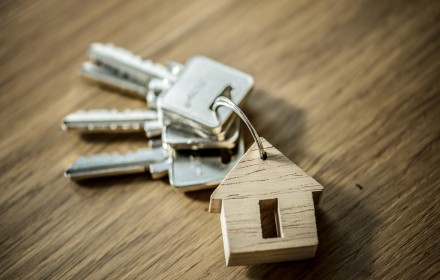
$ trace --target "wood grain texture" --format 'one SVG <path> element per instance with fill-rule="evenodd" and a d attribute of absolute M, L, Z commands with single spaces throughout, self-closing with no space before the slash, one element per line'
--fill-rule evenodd
<path fill-rule="evenodd" d="M 267 278 L 330 279 L 434 279 L 439 277 L 440 265 L 439 209 L 440 167 L 440 5 L 438 1 L 377 0 L 275 1 L 132 1 L 17 0 L 0 3 L 0 72 L 0 146 L 1 168 L 0 221 L 0 278 L 113 279 L 209 278 L 214 279 Z M 202 54 L 252 74 L 256 81 L 254 93 L 249 99 L 245 112 L 259 133 L 326 188 L 317 215 L 319 245 L 314 259 L 265 265 L 225 268 L 220 225 L 216 216 L 207 213 L 210 191 L 185 194 L 174 192 L 165 181 L 155 181 L 143 175 L 92 181 L 78 185 L 63 178 L 62 171 L 77 155 L 109 151 L 125 151 L 146 146 L 146 138 L 139 136 L 81 137 L 63 132 L 59 127 L 63 116 L 78 109 L 142 107 L 143 102 L 100 89 L 79 79 L 76 74 L 89 44 L 94 41 L 112 42 L 159 62 L 170 60 L 183 61 L 194 54 Z"/>
<path fill-rule="evenodd" d="M 258 146 L 254 143 L 211 195 L 209 213 L 220 213 L 226 266 L 258 264 L 307 259 L 312 258 L 315 254 L 318 242 L 315 214 L 315 202 L 318 203 L 324 188 L 274 147 L 266 139 L 261 138 L 262 145 L 267 155 L 266 161 L 261 159 Z M 271 230 L 276 234 L 266 234 Z"/>

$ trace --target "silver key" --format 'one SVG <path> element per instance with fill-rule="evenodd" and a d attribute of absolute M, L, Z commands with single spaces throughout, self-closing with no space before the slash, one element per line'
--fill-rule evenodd
<path fill-rule="evenodd" d="M 136 151 L 125 154 L 99 154 L 88 157 L 81 157 L 68 167 L 65 171 L 65 176 L 74 180 L 80 180 L 101 177 L 142 173 L 149 171 L 153 179 L 157 179 L 168 175 L 170 184 L 177 189 L 183 191 L 191 191 L 209 188 L 218 185 L 232 168 L 244 154 L 243 138 L 240 138 L 240 142 L 237 147 L 236 151 L 228 150 L 224 150 L 228 156 L 228 162 L 224 162 L 225 157 L 218 154 L 205 154 L 199 151 L 188 151 L 185 153 L 181 151 L 174 151 L 172 157 L 167 150 L 162 148 L 146 149 L 140 149 Z"/>
<path fill-rule="evenodd" d="M 215 99 L 221 95 L 229 97 L 235 104 L 241 104 L 252 88 L 254 83 L 252 76 L 202 56 L 197 56 L 190 59 L 185 65 L 185 70 L 176 82 L 163 97 L 159 100 L 159 109 L 163 115 L 164 119 L 176 125 L 180 124 L 183 128 L 187 126 L 194 128 L 196 132 L 203 136 L 203 133 L 210 135 L 216 135 L 227 129 L 227 126 L 231 124 L 232 112 L 226 108 L 220 108 L 217 115 L 211 108 Z"/>
<path fill-rule="evenodd" d="M 216 154 L 204 154 L 204 151 L 172 151 L 173 156 L 165 161 L 152 163 L 148 166 L 153 179 L 161 178 L 168 175 L 170 184 L 175 188 L 184 192 L 205 189 L 214 187 L 220 183 L 231 169 L 234 167 L 244 154 L 244 140 L 240 136 L 235 150 L 223 150 L 227 157 Z M 226 158 L 227 162 L 223 162 Z"/>
<path fill-rule="evenodd" d="M 142 173 L 146 171 L 151 163 L 166 161 L 168 157 L 166 150 L 159 148 L 157 149 L 142 149 L 124 154 L 98 154 L 87 157 L 80 157 L 65 170 L 65 176 L 72 179 L 83 179 L 107 176 L 123 175 L 126 174 Z"/>
<path fill-rule="evenodd" d="M 63 121 L 62 128 L 65 130 L 76 130 L 84 132 L 109 132 L 113 133 L 138 132 L 145 132 L 148 137 L 160 136 L 162 127 L 158 119 L 157 111 L 149 109 L 127 109 L 123 111 L 100 109 L 95 109 L 86 111 L 84 110 L 73 113 L 66 116 Z"/>
<path fill-rule="evenodd" d="M 216 155 L 205 155 L 200 151 L 192 151 L 192 155 L 185 154 L 180 151 L 175 152 L 169 173 L 169 180 L 171 185 L 175 188 L 181 191 L 192 191 L 215 187 L 224 179 L 229 172 L 238 162 L 244 154 L 244 142 L 243 137 L 240 137 L 239 143 L 237 145 L 235 154 L 228 154 L 229 158 L 227 162 L 222 162 L 226 159 L 222 156 Z M 228 153 L 227 149 L 222 151 Z"/>

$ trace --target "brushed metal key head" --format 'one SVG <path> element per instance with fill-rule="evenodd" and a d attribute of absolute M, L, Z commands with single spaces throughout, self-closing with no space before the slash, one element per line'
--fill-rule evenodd
<path fill-rule="evenodd" d="M 177 190 L 185 192 L 213 188 L 217 186 L 237 163 L 245 153 L 243 137 L 239 137 L 239 140 L 234 150 L 218 150 L 219 154 L 207 155 L 204 150 L 190 151 L 184 153 L 181 151 L 174 151 L 173 158 L 169 172 L 169 183 Z M 225 157 L 229 160 L 224 161 Z"/>
<path fill-rule="evenodd" d="M 254 85 L 254 80 L 252 76 L 243 72 L 202 56 L 194 56 L 186 63 L 186 67 L 179 79 L 160 101 L 160 106 L 165 119 L 202 130 L 215 135 L 224 130 L 223 126 L 231 119 L 232 112 L 225 108 L 220 108 L 218 115 L 211 108 L 214 101 L 218 96 L 225 95 L 230 98 L 234 103 L 239 104 L 243 101 Z"/>

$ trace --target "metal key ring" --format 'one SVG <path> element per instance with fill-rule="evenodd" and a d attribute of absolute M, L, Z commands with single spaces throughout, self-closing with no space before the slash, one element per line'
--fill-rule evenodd
<path fill-rule="evenodd" d="M 221 106 L 227 107 L 228 108 L 235 112 L 243 121 L 246 124 L 250 131 L 252 136 L 257 144 L 259 151 L 261 160 L 266 160 L 267 158 L 267 154 L 264 149 L 261 141 L 255 129 L 250 122 L 247 117 L 244 113 L 232 100 L 228 98 L 223 96 L 220 96 L 215 99 L 212 109 L 217 113 L 218 108 Z"/>

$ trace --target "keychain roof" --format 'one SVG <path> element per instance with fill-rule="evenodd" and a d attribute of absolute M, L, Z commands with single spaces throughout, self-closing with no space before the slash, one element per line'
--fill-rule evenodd
<path fill-rule="evenodd" d="M 209 212 L 221 214 L 221 223 L 225 255 L 227 266 L 256 264 L 261 263 L 277 262 L 310 258 L 314 256 L 318 243 L 317 231 L 315 217 L 315 205 L 319 202 L 323 189 L 321 185 L 264 139 L 260 139 L 244 114 L 231 100 L 219 96 L 220 102 L 214 103 L 214 108 L 221 106 L 227 106 L 235 111 L 249 127 L 256 141 L 230 172 L 211 196 Z"/>

